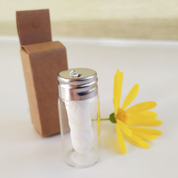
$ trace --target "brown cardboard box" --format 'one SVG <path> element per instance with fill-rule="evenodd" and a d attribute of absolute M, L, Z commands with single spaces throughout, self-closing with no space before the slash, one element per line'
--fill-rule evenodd
<path fill-rule="evenodd" d="M 52 42 L 51 33 L 49 10 L 48 9 L 44 10 L 20 11 L 16 12 L 17 27 L 21 46 L 21 50 L 20 50 L 24 73 L 27 91 L 30 109 L 32 122 L 34 126 L 39 133 L 43 137 L 52 135 L 60 132 L 59 123 L 59 116 L 57 102 L 58 104 L 58 85 L 57 76 L 60 71 L 68 69 L 66 50 L 65 46 L 58 41 Z"/>

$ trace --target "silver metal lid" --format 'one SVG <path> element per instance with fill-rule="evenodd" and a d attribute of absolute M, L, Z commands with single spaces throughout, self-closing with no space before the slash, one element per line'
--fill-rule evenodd
<path fill-rule="evenodd" d="M 97 95 L 98 93 L 98 89 L 97 82 L 98 80 L 96 71 L 86 68 L 74 68 L 60 72 L 58 76 L 59 86 L 58 85 L 59 91 L 59 97 L 66 100 L 83 100 L 91 98 Z"/>

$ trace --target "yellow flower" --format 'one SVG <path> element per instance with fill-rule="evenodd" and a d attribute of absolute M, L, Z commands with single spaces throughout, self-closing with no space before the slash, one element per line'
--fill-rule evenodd
<path fill-rule="evenodd" d="M 129 104 L 133 101 L 137 94 L 139 89 L 139 85 L 135 84 L 128 94 L 123 103 L 121 108 L 120 105 L 121 93 L 122 87 L 123 73 L 118 70 L 117 71 L 114 78 L 114 89 L 113 94 L 114 112 L 113 117 L 115 118 L 116 122 L 116 131 L 119 144 L 121 150 L 125 155 L 126 151 L 126 148 L 123 136 L 123 132 L 127 138 L 133 143 L 143 148 L 149 148 L 149 144 L 145 141 L 151 140 L 157 138 L 157 135 L 160 135 L 162 132 L 158 130 L 149 128 L 145 128 L 135 127 L 133 126 L 157 126 L 163 123 L 162 122 L 162 121 L 156 119 L 157 115 L 156 113 L 152 111 L 148 111 L 156 106 L 155 102 L 151 101 L 140 103 L 130 107 L 130 108 L 126 109 Z"/>

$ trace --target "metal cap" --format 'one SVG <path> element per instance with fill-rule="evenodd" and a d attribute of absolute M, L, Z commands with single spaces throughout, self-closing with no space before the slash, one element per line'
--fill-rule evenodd
<path fill-rule="evenodd" d="M 58 76 L 59 86 L 58 85 L 59 93 L 59 97 L 66 100 L 83 100 L 91 98 L 97 95 L 98 93 L 98 89 L 97 82 L 98 80 L 96 71 L 86 68 L 74 68 L 60 72 Z"/>

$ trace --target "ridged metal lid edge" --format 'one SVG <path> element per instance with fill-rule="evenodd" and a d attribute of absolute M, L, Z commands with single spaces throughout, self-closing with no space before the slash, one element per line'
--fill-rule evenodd
<path fill-rule="evenodd" d="M 60 72 L 58 76 L 59 86 L 58 85 L 59 91 L 59 97 L 66 100 L 83 100 L 91 98 L 97 95 L 98 93 L 98 89 L 97 82 L 98 80 L 96 71 L 86 68 L 74 68 L 70 69 Z"/>

